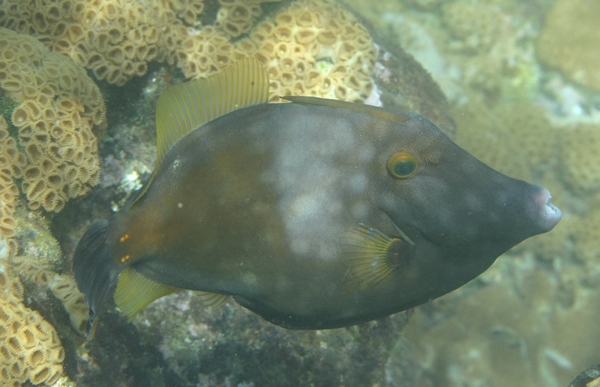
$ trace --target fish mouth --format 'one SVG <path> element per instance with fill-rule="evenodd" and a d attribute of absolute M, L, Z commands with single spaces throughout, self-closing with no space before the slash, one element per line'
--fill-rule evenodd
<path fill-rule="evenodd" d="M 549 190 L 543 187 L 539 187 L 538 193 L 536 195 L 534 200 L 538 213 L 539 226 L 543 228 L 545 232 L 550 231 L 560 220 L 562 216 L 562 212 L 557 206 L 550 202 L 551 197 L 552 198 L 551 194 Z"/>

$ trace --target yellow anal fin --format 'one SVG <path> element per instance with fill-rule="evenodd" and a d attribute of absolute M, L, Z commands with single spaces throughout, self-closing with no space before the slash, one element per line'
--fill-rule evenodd
<path fill-rule="evenodd" d="M 350 229 L 346 231 L 340 244 L 342 250 L 346 255 L 350 263 L 350 275 L 365 286 L 373 286 L 382 281 L 394 270 L 398 268 L 399 264 L 396 252 L 400 243 L 404 243 L 401 239 L 389 237 L 374 228 L 370 228 L 360 225 L 360 227 Z"/>
<path fill-rule="evenodd" d="M 218 308 L 226 302 L 229 297 L 230 296 L 222 294 L 200 291 L 195 292 L 197 296 L 201 301 L 204 305 L 213 308 Z"/>
<path fill-rule="evenodd" d="M 362 112 L 370 115 L 376 117 L 398 122 L 403 122 L 408 121 L 411 117 L 400 111 L 386 109 L 374 106 L 331 99 L 325 99 L 316 97 L 302 96 L 284 96 L 280 98 L 299 104 L 318 106 L 326 106 Z"/>
<path fill-rule="evenodd" d="M 129 318 L 131 318 L 147 305 L 155 300 L 172 293 L 180 291 L 181 289 L 165 285 L 152 280 L 137 272 L 132 266 L 127 267 L 119 274 L 117 286 L 114 295 L 114 300 L 118 308 Z"/>
<path fill-rule="evenodd" d="M 160 163 L 163 157 L 174 144 L 187 134 L 214 119 L 233 111 L 244 107 L 267 102 L 269 94 L 269 81 L 267 72 L 255 58 L 249 57 L 234 63 L 218 74 L 205 79 L 191 81 L 171 86 L 164 91 L 158 99 L 156 112 L 157 148 L 156 166 Z"/>

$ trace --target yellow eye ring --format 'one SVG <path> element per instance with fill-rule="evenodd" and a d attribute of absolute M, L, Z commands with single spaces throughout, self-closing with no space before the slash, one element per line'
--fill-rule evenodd
<path fill-rule="evenodd" d="M 394 153 L 388 160 L 387 165 L 387 169 L 390 174 L 395 177 L 401 179 L 405 179 L 411 176 L 416 172 L 418 164 L 417 161 L 413 155 L 407 152 L 402 151 Z"/>

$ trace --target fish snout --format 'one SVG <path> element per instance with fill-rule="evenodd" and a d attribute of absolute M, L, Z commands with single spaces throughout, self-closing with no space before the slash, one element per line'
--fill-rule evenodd
<path fill-rule="evenodd" d="M 539 226 L 542 230 L 542 232 L 550 231 L 560 220 L 562 216 L 561 210 L 550 201 L 552 196 L 549 190 L 540 186 L 535 186 L 537 190 L 534 195 L 534 211 L 537 216 L 535 217 Z"/>

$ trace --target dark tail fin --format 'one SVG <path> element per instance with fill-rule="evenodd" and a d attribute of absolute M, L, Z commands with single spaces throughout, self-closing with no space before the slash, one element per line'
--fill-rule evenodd
<path fill-rule="evenodd" d="M 78 287 L 84 293 L 86 302 L 90 308 L 90 319 L 88 325 L 88 334 L 90 333 L 95 315 L 105 308 L 110 296 L 114 288 L 114 280 L 116 276 L 116 268 L 112 266 L 109 254 L 109 247 L 106 240 L 107 220 L 103 220 L 91 226 L 83 236 L 76 247 L 73 259 L 73 270 Z"/>

